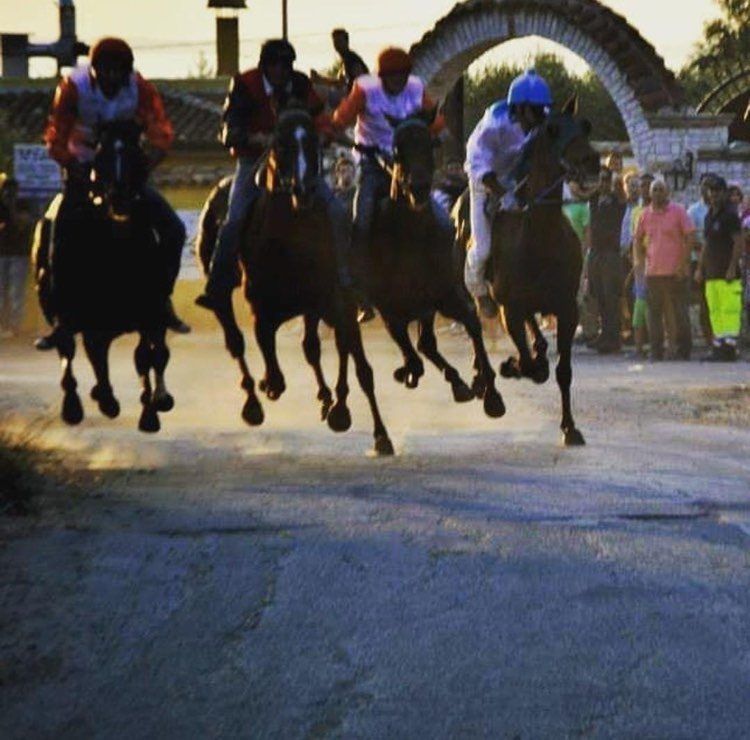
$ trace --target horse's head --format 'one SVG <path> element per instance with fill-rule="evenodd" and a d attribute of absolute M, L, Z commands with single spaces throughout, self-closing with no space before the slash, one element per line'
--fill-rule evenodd
<path fill-rule="evenodd" d="M 428 205 L 435 166 L 433 140 L 428 127 L 434 117 L 434 113 L 425 113 L 399 120 L 386 116 L 394 131 L 393 159 L 391 197 L 395 199 L 400 191 L 405 196 L 410 207 L 415 210 L 420 210 Z"/>
<path fill-rule="evenodd" d="M 600 157 L 591 145 L 589 139 L 592 129 L 591 122 L 577 116 L 577 96 L 573 95 L 566 103 L 560 112 L 551 114 L 542 125 L 540 134 L 550 139 L 554 156 L 563 168 L 566 179 L 573 180 L 587 186 L 597 183 L 600 169 Z"/>
<path fill-rule="evenodd" d="M 97 131 L 97 146 L 92 167 L 90 197 L 95 206 L 105 208 L 109 217 L 118 222 L 128 222 L 133 203 L 143 189 L 148 175 L 148 167 L 146 157 L 140 146 L 141 127 L 131 121 L 113 121 L 100 126 Z"/>
<path fill-rule="evenodd" d="M 281 112 L 278 117 L 274 139 L 269 156 L 267 167 L 267 189 L 276 192 L 285 192 L 291 195 L 292 205 L 295 210 L 309 206 L 312 200 L 316 180 L 320 170 L 320 153 L 319 142 L 312 118 L 307 110 L 298 108 L 290 108 Z"/>

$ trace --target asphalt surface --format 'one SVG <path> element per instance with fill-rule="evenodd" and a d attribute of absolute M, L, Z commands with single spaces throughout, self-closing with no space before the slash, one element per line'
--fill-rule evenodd
<path fill-rule="evenodd" d="M 299 349 L 300 328 L 293 324 L 280 335 L 280 352 L 289 390 L 277 403 L 264 402 L 265 425 L 252 429 L 242 423 L 238 374 L 214 330 L 173 338 L 169 385 L 177 403 L 157 436 L 137 432 L 138 386 L 132 366 L 132 339 L 121 340 L 113 354 L 113 382 L 123 408 L 119 419 L 105 420 L 86 397 L 83 424 L 69 429 L 59 419 L 58 362 L 19 343 L 0 345 L 0 405 L 4 429 L 26 434 L 51 457 L 68 487 L 51 482 L 38 496 L 36 516 L 0 520 L 0 732 L 2 738 L 179 738 L 190 737 L 247 738 L 741 738 L 750 736 L 750 364 L 650 363 L 577 351 L 574 368 L 574 413 L 588 445 L 568 450 L 559 445 L 559 405 L 556 385 L 500 380 L 508 412 L 502 420 L 487 419 L 479 403 L 453 404 L 447 385 L 431 367 L 417 390 L 407 390 L 390 378 L 400 355 L 378 326 L 365 329 L 365 346 L 375 370 L 378 398 L 397 453 L 390 459 L 372 457 L 371 423 L 361 391 L 351 388 L 352 430 L 336 436 L 319 421 L 312 376 Z M 470 364 L 467 343 L 443 326 L 438 340 L 466 378 Z M 82 352 L 76 366 L 83 395 L 92 382 Z M 489 343 L 494 365 L 510 352 L 505 340 Z M 330 341 L 324 341 L 324 359 L 330 382 L 335 362 Z M 249 354 L 251 371 L 263 375 L 257 353 Z"/>

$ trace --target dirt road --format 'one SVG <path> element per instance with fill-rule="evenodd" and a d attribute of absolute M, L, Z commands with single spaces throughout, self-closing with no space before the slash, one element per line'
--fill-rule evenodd
<path fill-rule="evenodd" d="M 215 331 L 173 338 L 169 385 L 178 402 L 155 437 L 137 432 L 138 388 L 131 364 L 133 341 L 122 340 L 114 351 L 113 382 L 123 408 L 119 419 L 107 420 L 86 400 L 86 420 L 74 430 L 59 422 L 58 366 L 55 360 L 18 344 L 0 346 L 0 404 L 6 429 L 26 429 L 64 467 L 74 489 L 51 488 L 39 496 L 37 517 L 0 520 L 0 737 L 58 737 L 404 737 L 742 737 L 750 724 L 750 364 L 649 363 L 577 353 L 574 369 L 574 414 L 589 444 L 581 449 L 560 448 L 557 386 L 500 381 L 509 414 L 499 421 L 483 417 L 480 403 L 453 405 L 447 384 L 430 367 L 418 390 L 409 391 L 390 379 L 400 355 L 379 327 L 367 327 L 364 343 L 375 370 L 379 404 L 398 454 L 389 460 L 371 457 L 371 426 L 362 392 L 352 389 L 353 430 L 336 436 L 319 422 L 312 377 L 299 348 L 300 328 L 292 324 L 279 339 L 288 392 L 274 404 L 264 400 L 266 423 L 256 430 L 244 426 L 236 371 Z M 468 344 L 445 330 L 439 338 L 449 357 L 468 375 Z M 76 363 L 83 392 L 91 385 L 91 374 L 82 358 Z M 491 345 L 495 365 L 509 353 L 503 341 Z M 326 341 L 324 363 L 331 379 L 335 355 Z M 250 356 L 253 374 L 262 375 L 257 355 Z"/>

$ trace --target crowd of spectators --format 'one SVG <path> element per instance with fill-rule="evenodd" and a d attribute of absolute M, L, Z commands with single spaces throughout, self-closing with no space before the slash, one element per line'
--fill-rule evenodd
<path fill-rule="evenodd" d="M 717 174 L 703 174 L 700 183 L 700 198 L 687 208 L 672 200 L 667 182 L 650 174 L 623 170 L 621 154 L 613 152 L 602 165 L 598 186 L 587 191 L 572 184 L 565 191 L 564 211 L 579 236 L 584 252 L 584 269 L 579 297 L 580 321 L 578 340 L 601 354 L 619 354 L 625 345 L 632 345 L 636 355 L 654 360 L 689 360 L 693 355 L 693 324 L 704 339 L 709 351 L 700 358 L 709 361 L 736 361 L 743 320 L 747 326 L 750 321 L 750 209 L 739 186 L 729 184 Z"/>

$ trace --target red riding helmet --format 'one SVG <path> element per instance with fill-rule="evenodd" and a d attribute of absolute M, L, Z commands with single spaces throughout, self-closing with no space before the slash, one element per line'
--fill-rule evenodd
<path fill-rule="evenodd" d="M 378 75 L 397 74 L 409 74 L 412 69 L 412 61 L 410 56 L 405 50 L 395 47 L 388 47 L 379 54 L 377 62 Z"/>
<path fill-rule="evenodd" d="M 133 71 L 134 57 L 131 47 L 123 39 L 112 37 L 105 37 L 96 42 L 91 49 L 90 54 L 90 60 L 92 67 L 96 68 L 109 65 L 118 65 L 124 68 L 128 72 Z"/>

